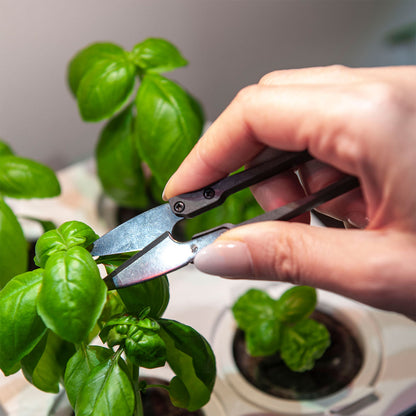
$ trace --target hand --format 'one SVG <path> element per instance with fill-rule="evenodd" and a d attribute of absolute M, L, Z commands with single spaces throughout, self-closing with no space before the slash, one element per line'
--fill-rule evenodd
<path fill-rule="evenodd" d="M 323 212 L 363 229 L 344 230 L 312 227 L 301 223 L 270 222 L 249 225 L 226 232 L 214 243 L 196 256 L 195 264 L 203 272 L 229 277 L 279 280 L 326 289 L 377 307 L 403 313 L 416 319 L 416 67 L 400 67 L 356 69 L 333 67 L 278 71 L 268 74 L 257 84 L 243 89 L 201 139 L 166 185 L 164 198 L 200 188 L 253 161 L 264 150 L 270 148 L 286 151 L 308 150 L 317 160 L 309 162 L 301 168 L 302 187 L 294 174 L 281 175 L 254 187 L 252 192 L 264 209 L 270 210 L 302 196 L 305 191 L 312 192 L 332 182 L 345 172 L 360 178 L 361 190 L 352 191 L 321 207 Z"/>

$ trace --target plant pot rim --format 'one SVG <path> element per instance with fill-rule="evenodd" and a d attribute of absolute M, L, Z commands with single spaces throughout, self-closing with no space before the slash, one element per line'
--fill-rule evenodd
<path fill-rule="evenodd" d="M 212 345 L 217 361 L 218 377 L 242 400 L 265 410 L 290 415 L 308 415 L 319 414 L 336 406 L 338 408 L 355 401 L 359 398 L 373 393 L 373 387 L 379 374 L 382 362 L 383 352 L 380 329 L 366 307 L 361 304 L 338 295 L 318 289 L 318 304 L 317 309 L 332 316 L 346 326 L 355 337 L 363 353 L 363 365 L 355 378 L 349 385 L 335 393 L 321 398 L 310 400 L 293 400 L 283 399 L 264 393 L 249 383 L 241 374 L 234 360 L 232 348 L 234 334 L 237 328 L 229 306 L 223 310 L 217 320 L 217 324 L 212 339 Z M 273 298 L 277 298 L 292 285 L 282 283 L 272 285 L 265 289 Z"/>

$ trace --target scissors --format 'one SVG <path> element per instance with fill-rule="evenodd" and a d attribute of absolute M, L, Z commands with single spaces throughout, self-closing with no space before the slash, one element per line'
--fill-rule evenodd
<path fill-rule="evenodd" d="M 198 215 L 222 204 L 227 197 L 238 191 L 265 180 L 280 173 L 291 170 L 314 158 L 306 151 L 301 152 L 286 152 L 276 158 L 226 177 L 201 189 L 171 198 L 168 202 L 144 212 L 118 226 L 94 242 L 91 254 L 95 256 L 107 256 L 129 252 L 138 252 L 103 279 L 110 290 L 125 287 L 159 277 L 189 264 L 200 250 L 213 242 L 225 231 L 237 226 L 271 220 L 289 220 L 359 186 L 359 180 L 352 176 L 346 176 L 334 183 L 310 195 L 236 225 L 227 223 L 194 235 L 191 240 L 183 242 L 178 241 L 172 236 L 174 226 L 181 221 Z"/>

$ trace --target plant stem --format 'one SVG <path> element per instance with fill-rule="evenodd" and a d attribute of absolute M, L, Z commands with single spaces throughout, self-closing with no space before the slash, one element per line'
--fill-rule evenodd
<path fill-rule="evenodd" d="M 142 402 L 141 393 L 139 389 L 139 366 L 136 365 L 130 362 L 131 370 L 131 374 L 133 385 L 134 392 L 135 396 L 135 406 L 134 415 L 132 416 L 144 416 L 144 414 Z"/>

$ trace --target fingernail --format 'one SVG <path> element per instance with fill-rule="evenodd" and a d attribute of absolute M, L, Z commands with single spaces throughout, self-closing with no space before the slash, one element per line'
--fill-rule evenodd
<path fill-rule="evenodd" d="M 253 267 L 251 255 L 246 244 L 239 241 L 225 241 L 214 243 L 201 250 L 196 256 L 194 260 L 194 263 L 197 268 L 204 273 L 233 278 L 247 278 L 253 276 Z"/>
<path fill-rule="evenodd" d="M 351 225 L 356 228 L 362 229 L 366 228 L 369 222 L 369 218 L 367 217 L 365 213 L 358 211 L 353 211 L 355 212 L 350 212 L 347 216 L 347 222 Z"/>
<path fill-rule="evenodd" d="M 164 201 L 168 201 L 168 198 L 166 196 L 166 190 L 169 184 L 170 180 L 169 179 L 165 186 L 162 193 L 162 198 Z"/>

